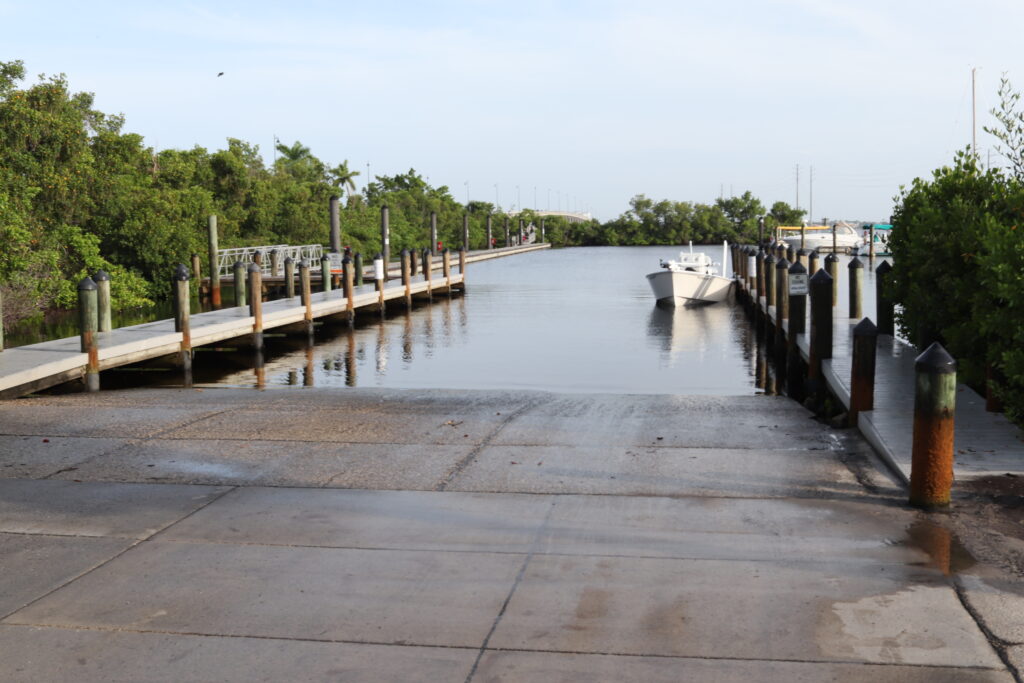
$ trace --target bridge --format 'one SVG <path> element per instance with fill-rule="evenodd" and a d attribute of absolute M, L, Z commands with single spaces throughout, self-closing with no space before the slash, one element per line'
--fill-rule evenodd
<path fill-rule="evenodd" d="M 534 216 L 541 217 L 558 217 L 566 219 L 569 223 L 583 223 L 593 220 L 593 216 L 588 212 L 548 211 L 550 210 L 536 210 L 532 212 Z M 521 211 L 508 211 L 509 217 L 516 217 L 520 215 Z"/>

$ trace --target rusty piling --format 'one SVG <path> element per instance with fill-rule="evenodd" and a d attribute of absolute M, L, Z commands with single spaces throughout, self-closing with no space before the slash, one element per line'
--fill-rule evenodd
<path fill-rule="evenodd" d="M 911 505 L 926 509 L 944 508 L 949 505 L 953 478 L 954 421 L 956 390 L 956 361 L 935 341 L 915 361 L 915 393 L 910 493 L 909 500 Z"/>

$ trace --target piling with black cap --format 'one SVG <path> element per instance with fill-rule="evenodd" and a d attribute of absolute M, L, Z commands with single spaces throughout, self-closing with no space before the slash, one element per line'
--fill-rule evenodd
<path fill-rule="evenodd" d="M 277 277 L 280 267 L 280 255 L 277 249 L 273 249 L 269 251 L 270 263 L 270 277 Z"/>
<path fill-rule="evenodd" d="M 785 256 L 786 260 L 790 263 L 794 262 L 796 259 L 796 251 L 791 244 L 787 244 Z"/>
<path fill-rule="evenodd" d="M 445 248 L 442 252 L 442 273 L 445 280 L 446 289 L 446 293 L 450 295 L 451 291 L 451 261 L 449 249 Z"/>
<path fill-rule="evenodd" d="M 248 266 L 249 304 L 250 315 L 254 318 L 252 343 L 255 348 L 262 348 L 263 344 L 262 305 L 262 271 L 259 264 L 253 263 Z"/>
<path fill-rule="evenodd" d="M 295 295 L 295 284 L 294 280 L 295 274 L 295 260 L 290 256 L 285 258 L 284 263 L 284 275 L 286 294 L 286 298 L 293 298 Z"/>
<path fill-rule="evenodd" d="M 788 331 L 786 341 L 786 381 L 787 393 L 791 398 L 802 402 L 804 397 L 804 378 L 802 368 L 802 361 L 797 337 L 806 332 L 806 305 L 808 290 L 808 277 L 806 268 L 798 261 L 790 266 L 788 274 Z"/>
<path fill-rule="evenodd" d="M 81 341 L 81 351 L 87 354 L 86 374 L 84 378 L 87 391 L 94 392 L 99 390 L 99 371 L 97 334 L 98 330 L 98 288 L 95 282 L 89 277 L 85 277 L 77 285 L 79 316 L 79 326 Z"/>
<path fill-rule="evenodd" d="M 435 254 L 437 249 L 437 216 L 436 211 L 431 211 L 430 216 L 430 242 L 429 249 L 431 255 Z"/>
<path fill-rule="evenodd" d="M 894 335 L 894 305 L 890 294 L 892 265 L 887 261 L 882 261 L 876 269 L 875 274 L 876 304 L 876 313 L 878 320 L 878 334 Z"/>
<path fill-rule="evenodd" d="M 218 239 L 217 218 L 215 214 L 208 217 L 208 249 L 210 280 L 210 293 L 212 305 L 216 308 L 221 306 L 221 287 L 219 266 L 218 259 Z"/>
<path fill-rule="evenodd" d="M 364 284 L 364 267 L 361 252 L 356 252 L 354 256 L 354 266 L 353 264 L 355 286 L 359 287 Z"/>
<path fill-rule="evenodd" d="M 852 258 L 849 263 L 848 270 L 849 318 L 854 319 L 863 317 L 863 307 L 862 303 L 863 293 L 864 266 L 859 258 Z"/>
<path fill-rule="evenodd" d="M 98 314 L 98 332 L 108 332 L 112 330 L 111 293 L 111 283 L 109 274 L 101 269 L 96 272 L 93 279 L 97 286 Z"/>
<path fill-rule="evenodd" d="M 322 283 L 322 289 L 324 293 L 332 291 L 331 260 L 328 254 L 323 254 L 320 261 L 320 267 Z"/>
<path fill-rule="evenodd" d="M 390 237 L 389 214 L 388 206 L 385 205 L 381 207 L 381 237 L 382 247 L 381 254 L 384 265 L 383 281 L 388 279 L 387 267 L 390 262 Z"/>
<path fill-rule="evenodd" d="M 876 362 L 877 328 L 869 318 L 864 318 L 854 327 L 853 334 L 850 402 L 848 417 L 850 426 L 857 426 L 859 412 L 873 410 L 873 396 Z"/>
<path fill-rule="evenodd" d="M 235 306 L 240 307 L 246 305 L 246 266 L 239 259 L 233 265 L 234 294 Z"/>
<path fill-rule="evenodd" d="M 175 331 L 182 334 L 179 356 L 183 371 L 185 386 L 192 386 L 192 352 L 190 332 L 190 310 L 191 304 L 189 271 L 184 264 L 178 264 L 173 275 L 173 291 Z"/>
<path fill-rule="evenodd" d="M 938 342 L 933 342 L 915 361 L 915 394 L 912 457 L 910 481 L 910 504 L 925 509 L 941 508 L 949 505 L 953 475 L 954 420 L 956 391 L 956 362 Z"/>
<path fill-rule="evenodd" d="M 839 263 L 840 259 L 836 253 L 832 252 L 827 255 L 824 260 L 825 267 L 832 280 L 831 304 L 833 307 L 837 306 L 838 300 L 839 276 Z"/>
<path fill-rule="evenodd" d="M 821 361 L 832 358 L 833 325 L 831 301 L 832 277 L 823 269 L 812 275 L 809 281 L 809 291 L 811 302 L 810 349 L 809 378 L 822 382 Z"/>

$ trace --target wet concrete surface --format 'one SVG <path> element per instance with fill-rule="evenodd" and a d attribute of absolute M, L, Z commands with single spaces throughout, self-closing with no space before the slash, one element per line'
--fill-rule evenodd
<path fill-rule="evenodd" d="M 928 516 L 904 506 L 905 495 L 857 438 L 831 431 L 787 399 L 379 390 L 277 392 L 163 389 L 30 399 L 0 404 L 0 653 L 0 680 L 339 680 L 569 681 L 620 680 L 811 681 L 1014 681 L 1024 641 L 1020 581 L 979 554 L 956 515 Z"/>

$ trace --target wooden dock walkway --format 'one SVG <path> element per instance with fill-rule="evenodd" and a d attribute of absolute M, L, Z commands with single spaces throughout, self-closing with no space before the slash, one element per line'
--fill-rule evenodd
<path fill-rule="evenodd" d="M 872 445 L 878 454 L 904 483 L 909 483 L 912 446 L 915 377 L 914 362 L 920 351 L 899 337 L 879 334 L 877 344 L 873 410 L 859 412 L 857 428 Z M 1000 413 L 986 412 L 986 400 L 966 384 L 959 383 L 957 387 L 955 422 L 955 477 L 960 480 L 1009 473 L 1024 476 L 1024 433 Z M 848 317 L 848 257 L 840 261 L 837 304 L 833 307 L 833 358 L 822 360 L 822 372 L 830 391 L 845 407 L 849 409 L 852 362 L 853 328 L 861 320 Z M 863 292 L 863 314 L 876 322 L 874 268 L 881 260 L 870 267 L 866 258 L 860 257 L 866 265 Z M 775 307 L 762 296 L 757 299 L 758 309 L 772 321 L 776 319 Z M 809 357 L 809 334 L 798 334 L 796 341 L 805 363 Z M 806 297 L 806 329 L 810 329 L 810 297 Z M 748 297 L 754 296 L 740 282 L 740 286 Z M 788 322 L 783 320 L 783 327 L 788 335 Z"/>
<path fill-rule="evenodd" d="M 80 336 L 5 349 L 0 353 L 0 399 L 13 398 L 82 377 L 87 367 L 87 354 L 81 351 Z M 98 333 L 99 369 L 104 370 L 180 352 L 183 335 L 175 330 L 174 319 L 167 319 L 135 325 Z M 253 334 L 255 321 L 247 306 L 226 308 L 190 315 L 191 347 L 195 348 Z M 262 305 L 262 330 L 266 331 L 300 323 L 306 319 L 306 308 L 297 297 L 265 301 Z M 465 273 L 452 271 L 449 278 L 435 275 L 441 267 L 441 256 L 431 263 L 431 280 L 421 274 L 411 277 L 408 295 L 421 297 L 428 294 L 445 294 L 465 288 Z M 389 279 L 381 294 L 373 283 L 354 288 L 351 309 L 356 310 L 378 307 L 381 301 L 405 300 L 407 292 L 400 279 Z M 311 297 L 312 320 L 347 314 L 350 305 L 341 288 L 327 292 L 314 292 Z M 471 263 L 549 248 L 549 243 L 469 252 L 465 262 Z"/>

